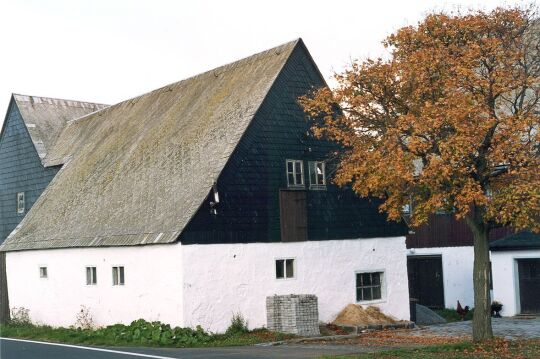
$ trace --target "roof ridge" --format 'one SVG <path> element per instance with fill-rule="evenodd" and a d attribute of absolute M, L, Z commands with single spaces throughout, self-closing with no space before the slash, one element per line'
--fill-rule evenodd
<path fill-rule="evenodd" d="M 61 103 L 67 106 L 72 107 L 82 107 L 79 105 L 87 105 L 94 106 L 92 105 L 103 106 L 109 106 L 108 104 L 104 104 L 95 102 L 83 101 L 51 97 L 30 95 L 20 94 L 16 93 L 12 93 L 12 95 L 16 101 L 25 102 L 32 102 L 36 100 L 43 102 L 47 102 L 51 104 L 54 103 Z"/>

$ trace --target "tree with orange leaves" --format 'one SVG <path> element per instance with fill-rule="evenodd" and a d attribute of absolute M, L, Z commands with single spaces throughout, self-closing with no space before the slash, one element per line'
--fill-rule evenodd
<path fill-rule="evenodd" d="M 322 88 L 299 100 L 312 121 L 315 136 L 327 138 L 342 145 L 338 168 L 334 180 L 338 185 L 351 184 L 355 192 L 364 197 L 375 196 L 385 200 L 380 208 L 392 220 L 401 220 L 403 206 L 413 204 L 410 223 L 413 227 L 425 223 L 430 215 L 441 209 L 453 212 L 458 219 L 464 219 L 474 234 L 474 299 L 473 340 L 480 341 L 492 337 L 490 310 L 488 234 L 495 226 L 510 226 L 515 229 L 540 230 L 540 25 L 531 9 L 514 7 L 464 13 L 432 13 L 416 26 L 403 27 L 383 42 L 390 52 L 389 59 L 371 59 L 354 63 L 342 73 L 334 75 L 338 85 L 334 89 Z"/>

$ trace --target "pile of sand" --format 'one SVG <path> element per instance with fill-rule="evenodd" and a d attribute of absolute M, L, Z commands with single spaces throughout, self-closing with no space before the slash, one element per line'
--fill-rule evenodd
<path fill-rule="evenodd" d="M 382 313 L 378 307 L 370 306 L 364 309 L 359 305 L 349 304 L 340 312 L 332 324 L 346 326 L 360 326 L 367 325 L 390 324 L 395 324 L 397 321 L 393 318 Z"/>

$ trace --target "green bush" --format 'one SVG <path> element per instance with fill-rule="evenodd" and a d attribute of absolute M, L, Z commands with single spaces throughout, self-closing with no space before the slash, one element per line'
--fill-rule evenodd
<path fill-rule="evenodd" d="M 230 325 L 227 329 L 225 333 L 227 335 L 236 335 L 246 333 L 249 331 L 248 328 L 248 323 L 243 317 L 241 313 L 233 314 Z"/>

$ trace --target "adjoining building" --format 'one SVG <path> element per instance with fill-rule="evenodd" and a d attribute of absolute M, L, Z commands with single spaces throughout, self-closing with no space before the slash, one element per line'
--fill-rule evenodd
<path fill-rule="evenodd" d="M 224 331 L 234 313 L 241 313 L 253 328 L 266 325 L 266 297 L 278 294 L 315 294 L 318 299 L 320 320 L 331 321 L 349 302 L 375 306 L 398 319 L 409 319 L 409 296 L 406 265 L 405 224 L 390 222 L 378 210 L 379 200 L 358 198 L 350 188 L 339 188 L 331 183 L 336 145 L 310 136 L 309 124 L 298 102 L 298 97 L 326 84 L 302 41 L 297 40 L 120 103 L 69 122 L 42 159 L 46 168 L 61 168 L 18 227 L 9 236 L 0 249 L 6 253 L 10 306 L 27 308 L 33 321 L 53 325 L 72 325 L 83 304 L 98 326 L 143 318 L 183 326 L 201 325 L 211 331 Z"/>
<path fill-rule="evenodd" d="M 503 304 L 501 315 L 506 316 L 512 316 L 520 314 L 540 314 L 540 234 L 523 231 L 508 236 L 499 240 L 492 242 L 490 246 L 491 255 L 493 286 L 493 299 Z"/>

